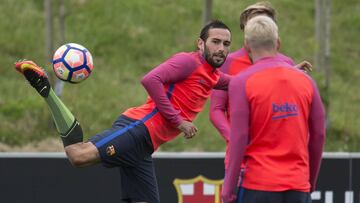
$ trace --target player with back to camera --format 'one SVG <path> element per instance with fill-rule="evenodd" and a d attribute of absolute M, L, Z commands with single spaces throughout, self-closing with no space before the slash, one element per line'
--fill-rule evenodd
<path fill-rule="evenodd" d="M 160 202 L 157 183 L 154 170 L 153 161 L 151 155 L 160 145 L 171 140 L 183 131 L 185 139 L 193 138 L 199 130 L 192 122 L 203 107 L 213 88 L 226 90 L 231 77 L 217 70 L 224 62 L 229 52 L 231 37 L 230 29 L 223 22 L 215 20 L 203 27 L 197 42 L 198 51 L 178 53 L 156 67 L 144 76 L 141 82 L 149 95 L 145 104 L 140 106 L 128 109 L 120 115 L 110 128 L 92 137 L 87 141 L 83 142 L 83 134 L 80 124 L 68 109 L 55 94 L 50 85 L 45 71 L 31 61 L 21 61 L 15 64 L 16 69 L 23 75 L 45 100 L 49 107 L 62 140 L 67 157 L 74 166 L 81 167 L 92 165 L 101 162 L 106 167 L 112 167 L 119 166 L 121 172 L 122 198 L 127 202 L 141 202 L 156 203 Z"/>
<path fill-rule="evenodd" d="M 258 16 L 249 20 L 245 27 L 244 47 L 254 63 L 251 67 L 232 78 L 229 87 L 229 95 L 231 130 L 230 139 L 229 164 L 225 177 L 222 192 L 223 203 L 233 203 L 237 200 L 243 203 L 307 203 L 311 202 L 310 192 L 314 191 L 320 166 L 325 137 L 325 111 L 316 84 L 310 76 L 299 70 L 295 69 L 279 57 L 278 52 L 280 45 L 277 26 L 271 18 L 264 16 Z M 243 175 L 240 182 L 240 189 L 237 193 L 240 170 L 240 163 L 244 163 Z"/>
<path fill-rule="evenodd" d="M 221 90 L 214 90 L 211 95 L 209 115 L 211 122 L 221 135 L 224 139 L 226 143 L 226 150 L 224 164 L 225 162 L 225 170 L 227 169 L 228 163 L 228 158 L 230 130 L 229 112 L 228 97 L 228 92 Z M 252 65 L 252 62 L 248 55 L 248 54 L 244 47 L 243 47 L 238 50 L 230 53 L 220 70 L 226 74 L 235 75 L 245 70 Z M 240 29 L 243 31 L 247 21 L 256 16 L 263 15 L 268 16 L 276 22 L 276 12 L 270 3 L 265 1 L 260 2 L 256 3 L 249 6 L 243 11 L 240 16 Z M 311 65 L 308 61 L 303 61 L 294 67 L 307 71 L 311 71 Z M 292 59 L 280 53 L 278 55 L 282 60 L 291 65 L 295 65 Z"/>

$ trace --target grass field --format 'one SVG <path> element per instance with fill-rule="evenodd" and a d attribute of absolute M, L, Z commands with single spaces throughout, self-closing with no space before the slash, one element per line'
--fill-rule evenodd
<path fill-rule="evenodd" d="M 82 124 L 87 137 L 109 127 L 115 118 L 128 107 L 138 105 L 145 101 L 146 94 L 139 82 L 142 75 L 176 52 L 193 50 L 195 41 L 202 24 L 203 0 L 190 1 L 180 0 L 151 0 L 122 1 L 114 0 L 68 0 L 66 4 L 66 41 L 82 44 L 90 50 L 94 58 L 95 68 L 93 73 L 87 81 L 77 85 L 65 84 L 62 99 Z M 3 0 L 0 7 L 0 17 L 7 20 L 0 21 L 0 78 L 0 142 L 12 145 L 22 145 L 32 141 L 37 141 L 50 137 L 57 137 L 49 112 L 44 102 L 13 68 L 13 62 L 22 58 L 31 59 L 44 66 L 53 76 L 49 63 L 45 57 L 45 28 L 43 0 Z M 357 63 L 360 57 L 360 2 L 356 0 L 332 0 L 331 35 L 331 83 L 329 91 L 328 133 L 326 151 L 360 151 L 360 146 L 360 109 L 359 105 L 360 70 Z M 315 39 L 314 28 L 314 1 L 271 0 L 278 11 L 278 20 L 282 42 L 281 51 L 298 62 L 304 59 L 314 62 Z M 162 146 L 160 150 L 173 151 L 220 151 L 224 149 L 224 143 L 208 120 L 208 108 L 200 114 L 195 122 L 200 131 L 199 135 L 189 142 L 180 136 L 173 141 Z M 255 1 L 245 0 L 214 0 L 213 17 L 221 19 L 231 27 L 233 35 L 232 49 L 235 50 L 242 46 L 242 36 L 238 27 L 238 17 L 241 10 Z M 55 16 L 54 20 L 55 26 L 54 38 L 55 47 L 59 47 L 58 2 L 53 0 Z M 319 72 L 311 73 L 317 81 L 320 89 L 324 89 L 324 78 Z"/>

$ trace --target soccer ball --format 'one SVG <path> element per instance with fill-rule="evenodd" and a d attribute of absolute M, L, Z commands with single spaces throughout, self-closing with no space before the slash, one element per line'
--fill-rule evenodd
<path fill-rule="evenodd" d="M 53 69 L 57 77 L 61 80 L 72 83 L 78 83 L 83 81 L 88 78 L 90 74 L 93 69 L 93 61 L 92 57 L 90 53 L 84 46 L 74 43 L 70 43 L 63 45 L 57 49 L 53 56 Z"/>

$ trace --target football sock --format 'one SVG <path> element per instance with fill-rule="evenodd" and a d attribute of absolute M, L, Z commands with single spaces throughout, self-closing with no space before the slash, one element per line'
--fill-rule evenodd
<path fill-rule="evenodd" d="M 83 133 L 81 127 L 79 123 L 75 118 L 70 111 L 63 103 L 60 99 L 55 93 L 51 87 L 48 97 L 45 97 L 45 101 L 46 101 L 49 107 L 58 132 L 60 133 L 64 146 L 64 147 L 73 144 L 84 141 L 83 140 Z"/>

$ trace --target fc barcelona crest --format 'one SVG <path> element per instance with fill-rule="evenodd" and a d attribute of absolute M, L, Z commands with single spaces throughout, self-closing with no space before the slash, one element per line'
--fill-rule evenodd
<path fill-rule="evenodd" d="M 113 145 L 111 145 L 106 148 L 106 152 L 108 156 L 112 156 L 115 155 L 116 152 L 115 149 Z"/>
<path fill-rule="evenodd" d="M 208 179 L 201 175 L 200 175 L 192 179 L 175 179 L 173 183 L 176 189 L 178 198 L 178 203 L 221 203 L 221 191 L 223 180 L 212 180 Z"/>

